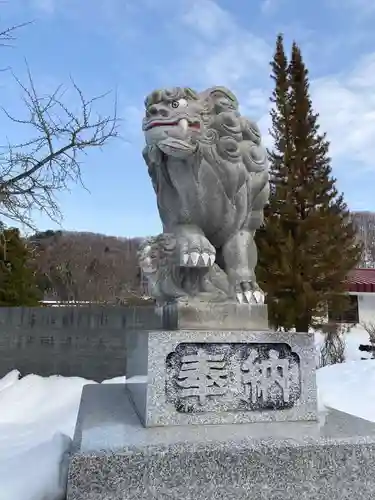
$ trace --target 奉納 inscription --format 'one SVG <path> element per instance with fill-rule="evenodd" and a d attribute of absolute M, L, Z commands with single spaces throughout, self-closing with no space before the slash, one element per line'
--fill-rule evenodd
<path fill-rule="evenodd" d="M 202 413 L 212 411 L 250 411 L 271 409 L 272 410 L 292 408 L 301 395 L 300 362 L 298 355 L 286 344 L 278 343 L 181 343 L 166 358 L 166 400 L 173 404 L 178 412 L 189 413 Z"/>
<path fill-rule="evenodd" d="M 182 365 L 176 382 L 178 386 L 182 388 L 181 397 L 197 397 L 201 405 L 205 403 L 207 396 L 222 396 L 227 392 L 228 373 L 223 355 L 208 354 L 202 349 L 198 349 L 197 354 L 187 355 L 182 357 Z"/>
<path fill-rule="evenodd" d="M 282 401 L 288 404 L 290 396 L 290 387 L 291 383 L 289 369 L 289 359 L 280 359 L 278 351 L 270 350 L 268 355 L 268 359 L 257 362 L 258 354 L 256 350 L 252 350 L 248 358 L 243 363 L 241 367 L 242 373 L 242 382 L 244 385 L 244 394 L 245 398 L 255 404 L 260 396 L 263 400 L 267 399 L 274 386 L 281 388 Z"/>

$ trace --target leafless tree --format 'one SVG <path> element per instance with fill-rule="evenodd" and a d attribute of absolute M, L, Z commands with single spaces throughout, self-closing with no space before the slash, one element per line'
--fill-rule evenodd
<path fill-rule="evenodd" d="M 14 123 L 26 129 L 31 138 L 16 145 L 10 141 L 0 147 L 0 219 L 5 217 L 32 227 L 32 210 L 38 209 L 45 213 L 53 220 L 57 221 L 61 219 L 61 213 L 56 198 L 56 193 L 67 188 L 71 182 L 83 183 L 81 173 L 81 164 L 83 156 L 90 148 L 101 148 L 111 139 L 118 136 L 119 120 L 117 116 L 116 99 L 113 100 L 113 112 L 103 116 L 94 112 L 94 106 L 108 94 L 88 99 L 72 79 L 72 86 L 79 103 L 79 111 L 74 110 L 66 104 L 64 97 L 67 91 L 60 86 L 50 95 L 41 95 L 36 88 L 28 67 L 28 80 L 26 85 L 12 73 L 16 85 L 20 88 L 25 109 L 25 116 L 16 117 L 3 107 L 1 107 L 7 117 Z M 6 42 L 13 39 L 13 32 L 22 25 L 5 30 L 0 35 L 0 42 Z"/>
<path fill-rule="evenodd" d="M 361 325 L 368 334 L 369 336 L 369 340 L 372 347 L 375 347 L 375 322 L 362 322 Z M 373 352 L 372 357 L 373 358 L 375 359 L 375 352 Z"/>
<path fill-rule="evenodd" d="M 322 331 L 324 335 L 324 342 L 320 351 L 320 367 L 322 367 L 333 364 L 342 363 L 345 361 L 345 340 L 344 336 L 349 332 L 351 328 L 349 325 L 330 322 L 326 325 L 322 325 Z"/>
<path fill-rule="evenodd" d="M 362 257 L 361 262 L 361 267 L 375 267 L 375 212 L 361 211 L 363 212 L 351 212 L 352 219 L 356 226 L 358 233 L 358 237 L 363 243 L 364 248 Z"/>
<path fill-rule="evenodd" d="M 51 232 L 37 234 L 29 238 L 29 246 L 35 247 L 34 256 L 41 285 L 46 291 L 46 299 L 65 300 L 91 301 L 105 303 L 121 303 L 140 298 L 141 294 L 138 269 L 137 254 L 140 239 L 120 238 L 93 233 L 65 232 Z"/>

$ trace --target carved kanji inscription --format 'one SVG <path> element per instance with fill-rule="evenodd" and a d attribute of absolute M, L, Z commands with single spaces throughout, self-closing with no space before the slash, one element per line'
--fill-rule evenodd
<path fill-rule="evenodd" d="M 173 403 L 178 412 L 189 413 L 201 413 L 213 411 L 247 411 L 284 409 L 293 407 L 301 393 L 300 359 L 287 344 L 281 343 L 266 344 L 254 343 L 182 343 L 177 346 L 176 350 L 168 355 L 166 361 L 166 401 Z"/>

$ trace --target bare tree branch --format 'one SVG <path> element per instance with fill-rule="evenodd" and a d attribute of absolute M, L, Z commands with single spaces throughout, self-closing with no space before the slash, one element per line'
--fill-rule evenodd
<path fill-rule="evenodd" d="M 14 74 L 14 80 L 21 89 L 26 110 L 26 117 L 15 117 L 4 108 L 0 108 L 13 123 L 29 128 L 32 132 L 32 137 L 24 143 L 0 145 L 0 220 L 3 216 L 33 227 L 31 211 L 37 209 L 45 213 L 53 220 L 58 221 L 62 216 L 55 198 L 57 192 L 68 189 L 71 182 L 78 182 L 84 187 L 81 174 L 81 155 L 91 148 L 101 148 L 111 139 L 118 136 L 119 119 L 117 115 L 117 100 L 114 98 L 114 108 L 112 114 L 104 116 L 94 113 L 93 106 L 97 101 L 105 98 L 108 94 L 101 95 L 87 100 L 80 89 L 72 79 L 72 84 L 80 104 L 79 113 L 73 111 L 63 102 L 64 90 L 60 85 L 51 95 L 42 96 L 38 94 L 29 67 L 28 72 L 28 85 L 23 84 Z"/>
<path fill-rule="evenodd" d="M 1 31 L 0 32 L 0 46 L 4 46 L 7 47 L 11 46 L 10 44 L 5 42 L 10 42 L 15 40 L 14 33 L 17 30 L 33 23 L 33 21 L 28 21 L 30 22 L 26 22 L 16 25 L 14 25 L 5 29 Z"/>

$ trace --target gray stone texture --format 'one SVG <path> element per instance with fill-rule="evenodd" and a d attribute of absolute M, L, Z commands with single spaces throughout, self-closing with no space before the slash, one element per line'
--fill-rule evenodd
<path fill-rule="evenodd" d="M 169 499 L 204 500 L 373 500 L 375 488 L 375 424 L 332 410 L 327 415 L 324 422 L 269 422 L 235 425 L 188 426 L 143 428 L 121 385 L 84 386 L 73 447 L 73 454 L 69 471 L 67 500 L 165 500 Z"/>
<path fill-rule="evenodd" d="M 204 302 L 200 301 L 180 302 L 177 301 L 161 306 L 159 310 L 163 320 L 163 328 L 166 330 L 200 330 L 204 329 L 211 330 L 264 330 L 268 329 L 268 318 L 267 305 L 263 304 L 241 304 L 234 302 Z"/>
<path fill-rule="evenodd" d="M 130 376 L 148 373 L 130 356 L 126 365 L 126 355 L 127 343 L 133 344 L 138 339 L 128 333 L 163 328 L 163 315 L 152 306 L 141 307 L 113 306 L 82 306 L 70 307 L 0 308 L 0 378 L 16 368 L 24 375 L 35 373 L 45 377 L 58 373 L 64 376 L 77 376 L 97 381 L 124 375 Z M 244 314 L 250 314 L 251 320 L 244 329 L 266 329 L 258 325 L 257 315 L 252 308 Z M 265 315 L 264 306 L 259 306 L 262 321 Z M 211 320 L 211 326 L 215 326 Z"/>
<path fill-rule="evenodd" d="M 133 351 L 128 350 L 128 356 L 133 358 L 143 370 L 135 375 L 147 375 L 147 384 L 133 384 L 126 387 L 143 424 L 148 427 L 173 425 L 241 423 L 264 421 L 286 421 L 315 420 L 317 415 L 316 383 L 315 378 L 315 349 L 313 334 L 287 333 L 274 333 L 270 331 L 161 331 L 137 332 L 138 341 Z M 226 362 L 225 369 L 230 368 L 229 373 L 223 377 L 227 379 L 225 395 L 217 383 L 207 391 L 218 390 L 220 394 L 209 394 L 204 404 L 200 406 L 197 391 L 183 401 L 185 394 L 176 379 L 183 364 L 183 355 L 196 354 L 200 349 L 211 355 L 223 355 Z M 280 363 L 286 362 L 290 400 L 283 401 L 285 376 L 267 380 L 267 373 L 259 374 L 254 371 L 269 365 L 269 373 L 275 374 Z M 244 363 L 250 355 L 256 357 L 247 369 Z M 259 388 L 248 383 L 255 377 L 259 377 Z M 252 403 L 253 393 L 256 388 L 259 392 L 263 386 L 263 391 Z M 248 395 L 243 401 L 241 397 L 243 387 L 247 387 L 249 391 Z M 278 381 L 265 388 L 263 384 L 269 380 Z M 271 360 L 275 352 L 280 353 L 280 359 Z M 242 377 L 247 378 L 247 385 L 241 385 Z M 145 370 L 147 360 L 148 371 Z M 188 391 L 190 386 L 185 384 Z"/>
<path fill-rule="evenodd" d="M 13 369 L 18 369 L 24 375 L 31 373 L 47 376 L 58 374 L 65 376 L 77 376 L 97 381 L 124 375 L 126 370 L 126 342 L 127 334 L 130 330 L 162 328 L 162 317 L 151 307 L 101 306 L 70 307 L 0 308 L 0 378 Z"/>

